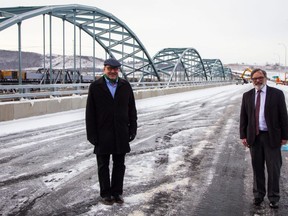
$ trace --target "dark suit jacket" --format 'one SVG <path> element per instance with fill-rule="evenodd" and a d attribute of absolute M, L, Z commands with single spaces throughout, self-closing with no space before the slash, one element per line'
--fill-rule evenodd
<path fill-rule="evenodd" d="M 269 142 L 272 147 L 281 147 L 281 140 L 288 140 L 288 122 L 287 111 L 284 94 L 281 90 L 271 87 L 267 86 L 266 99 L 265 103 L 264 114 L 266 122 L 268 128 L 269 138 Z M 251 90 L 243 94 L 240 117 L 240 138 L 242 139 L 246 138 L 249 145 L 253 145 L 255 140 L 256 135 L 255 116 L 255 89 L 251 89 Z"/>
<path fill-rule="evenodd" d="M 129 134 L 136 134 L 137 130 L 137 114 L 134 96 L 131 86 L 126 80 L 119 78 L 114 98 L 112 96 L 108 88 L 104 77 L 102 77 L 90 84 L 87 101 L 86 110 L 86 129 L 88 141 L 95 146 L 94 151 L 95 154 L 117 154 L 130 152 L 129 139 Z"/>

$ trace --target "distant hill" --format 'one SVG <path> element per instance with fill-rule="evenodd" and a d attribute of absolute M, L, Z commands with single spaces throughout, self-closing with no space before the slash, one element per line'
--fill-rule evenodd
<path fill-rule="evenodd" d="M 30 52 L 22 52 L 22 69 L 25 70 L 35 71 L 39 68 L 43 68 L 43 55 L 38 53 Z M 0 50 L 0 70 L 18 70 L 18 51 Z M 233 64 L 228 64 L 223 66 L 233 69 L 231 70 L 244 71 L 246 67 L 252 68 L 261 68 L 267 70 L 280 71 L 284 71 L 284 69 L 278 65 L 264 65 L 266 66 L 244 64 L 244 63 L 240 64 L 237 63 Z M 81 56 L 81 64 L 82 72 L 93 71 L 93 57 L 89 56 Z M 52 65 L 54 69 L 63 69 L 63 55 L 52 55 Z M 74 69 L 74 56 L 69 56 L 65 56 L 65 69 Z M 104 60 L 97 57 L 95 62 L 96 66 L 96 71 L 102 72 L 103 68 L 103 64 Z M 50 63 L 49 55 L 46 55 L 45 65 L 47 69 L 49 67 Z M 79 55 L 76 59 L 76 68 L 78 68 L 80 61 L 79 62 Z"/>
<path fill-rule="evenodd" d="M 16 51 L 0 50 L 0 69 L 18 69 L 19 61 L 19 59 L 18 52 Z M 30 52 L 22 52 L 22 66 L 24 70 L 24 68 L 39 67 L 37 68 L 42 67 L 42 59 L 43 59 L 41 54 L 34 53 Z"/>
<path fill-rule="evenodd" d="M 285 72 L 285 68 L 282 66 L 277 65 L 279 64 L 273 64 L 259 65 L 243 64 L 245 63 L 239 64 L 235 63 L 237 64 L 228 64 L 224 66 L 232 69 L 232 71 L 240 71 L 244 72 L 245 69 L 248 68 L 252 69 L 259 68 L 264 70 L 268 72 L 268 71 L 279 72 Z"/>
<path fill-rule="evenodd" d="M 19 60 L 18 51 L 0 50 L 0 70 L 18 70 Z M 21 52 L 22 58 L 22 70 L 36 70 L 43 67 L 43 55 L 38 53 L 30 52 Z M 93 65 L 93 57 L 89 56 L 81 56 L 81 65 L 82 71 L 92 71 Z M 52 65 L 54 69 L 63 69 L 63 55 L 52 55 Z M 65 68 L 70 69 L 74 68 L 74 56 L 65 56 Z M 96 66 L 96 71 L 102 71 L 103 64 L 104 60 L 97 57 L 95 62 Z M 45 68 L 49 67 L 50 63 L 49 55 L 46 55 L 45 60 Z M 76 57 L 76 67 L 79 67 L 80 63 L 79 57 Z"/>

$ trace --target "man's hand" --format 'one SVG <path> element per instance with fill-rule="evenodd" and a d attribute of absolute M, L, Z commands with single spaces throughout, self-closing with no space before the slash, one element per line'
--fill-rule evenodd
<path fill-rule="evenodd" d="M 129 142 L 133 141 L 135 138 L 136 134 L 130 134 L 129 137 Z"/>
<path fill-rule="evenodd" d="M 245 137 L 243 140 L 242 138 L 242 143 L 245 147 L 249 148 L 250 147 L 247 142 L 247 139 Z"/>

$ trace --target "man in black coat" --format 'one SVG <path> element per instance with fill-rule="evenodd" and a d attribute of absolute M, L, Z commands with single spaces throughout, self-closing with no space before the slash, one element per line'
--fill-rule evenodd
<path fill-rule="evenodd" d="M 279 181 L 280 177 L 280 170 L 282 165 L 281 146 L 282 145 L 286 144 L 288 137 L 288 122 L 287 111 L 284 94 L 281 90 L 272 87 L 266 86 L 267 79 L 267 75 L 265 71 L 260 69 L 254 69 L 251 73 L 251 78 L 255 88 L 243 94 L 240 118 L 240 137 L 244 146 L 250 148 L 253 172 L 253 184 L 254 204 L 259 207 L 263 201 L 266 194 L 265 179 L 265 161 L 268 175 L 268 198 L 270 202 L 269 206 L 272 208 L 278 208 L 278 204 L 280 197 Z"/>
<path fill-rule="evenodd" d="M 130 152 L 130 147 L 129 142 L 135 138 L 137 130 L 137 114 L 134 96 L 132 89 L 128 81 L 118 77 L 119 67 L 121 66 L 120 62 L 111 58 L 104 61 L 104 75 L 90 85 L 87 101 L 86 110 L 86 126 L 87 138 L 90 143 L 94 145 L 94 152 L 96 155 L 98 167 L 98 176 L 99 180 L 101 201 L 105 204 L 111 205 L 115 202 L 121 204 L 125 201 L 122 199 L 123 188 L 123 184 L 125 169 L 125 157 L 126 153 Z M 113 164 L 111 181 L 110 182 L 109 167 L 110 155 L 112 155 Z"/>

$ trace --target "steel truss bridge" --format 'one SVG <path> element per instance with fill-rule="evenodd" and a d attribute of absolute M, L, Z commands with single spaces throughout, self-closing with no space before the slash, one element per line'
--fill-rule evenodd
<path fill-rule="evenodd" d="M 167 85 L 172 82 L 183 81 L 193 81 L 230 80 L 232 74 L 230 68 L 224 68 L 220 59 L 202 59 L 196 49 L 192 48 L 166 48 L 158 52 L 155 56 L 151 57 L 146 49 L 134 32 L 123 22 L 112 14 L 95 7 L 74 4 L 72 5 L 42 6 L 43 7 L 24 7 L 0 8 L 0 31 L 8 28 L 13 25 L 18 24 L 18 37 L 19 69 L 20 73 L 19 80 L 19 84 L 22 84 L 22 78 L 21 73 L 22 69 L 21 48 L 21 23 L 26 20 L 38 16 L 43 15 L 43 39 L 44 61 L 43 59 L 44 70 L 46 69 L 45 60 L 45 23 L 46 21 L 45 16 L 49 16 L 50 52 L 50 65 L 46 67 L 50 77 L 52 77 L 53 66 L 52 63 L 52 48 L 53 44 L 52 35 L 52 18 L 56 17 L 63 21 L 63 71 L 65 71 L 65 23 L 71 23 L 74 27 L 74 74 L 77 74 L 76 59 L 76 28 L 80 31 L 79 42 L 81 48 L 81 32 L 88 34 L 93 42 L 93 77 L 95 77 L 95 68 L 96 64 L 95 47 L 96 43 L 102 47 L 108 57 L 112 57 L 118 60 L 122 63 L 121 70 L 122 77 L 130 81 L 146 82 L 149 81 L 167 82 Z M 52 85 L 53 80 L 49 79 Z"/>

